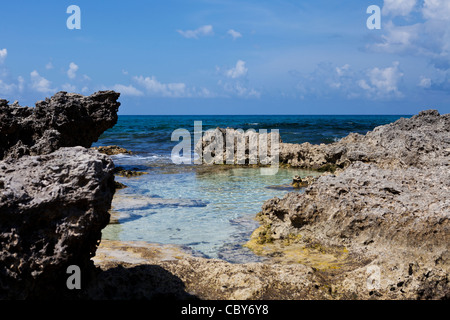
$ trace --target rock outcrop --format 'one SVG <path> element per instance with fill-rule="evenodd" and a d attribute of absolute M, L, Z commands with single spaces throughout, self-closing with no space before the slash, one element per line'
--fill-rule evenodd
<path fill-rule="evenodd" d="M 110 158 L 97 152 L 80 147 L 62 148 L 48 155 L 22 157 L 19 161 L 10 160 L 0 161 L 0 274 L 0 298 L 44 298 L 59 297 L 64 292 L 68 291 L 66 284 L 68 266 L 77 264 L 86 280 L 93 267 L 91 259 L 95 254 L 96 248 L 101 238 L 101 231 L 109 222 L 109 210 L 114 192 L 114 166 Z"/>
<path fill-rule="evenodd" d="M 353 133 L 335 143 L 315 145 L 309 143 L 295 144 L 282 142 L 279 136 L 273 138 L 279 142 L 279 163 L 287 166 L 333 172 L 337 169 L 344 169 L 353 162 L 357 161 L 377 163 L 381 167 L 428 165 L 444 163 L 450 164 L 450 139 L 449 135 L 450 121 L 450 115 L 441 115 L 435 110 L 426 110 L 409 119 L 403 118 L 393 123 L 378 127 L 364 135 Z M 216 154 L 219 145 L 222 145 L 223 163 L 226 163 L 226 142 L 229 134 L 232 138 L 241 134 L 237 130 L 217 128 L 204 134 L 203 138 L 197 143 L 196 150 Z M 246 140 L 244 158 L 235 158 L 234 164 L 248 164 L 249 146 L 249 141 L 256 145 L 260 139 L 268 142 L 268 150 L 270 155 L 270 147 L 273 133 L 261 134 L 247 130 L 244 134 Z M 238 145 L 239 145 L 235 139 L 234 154 Z M 216 137 L 221 137 L 221 142 L 217 143 Z"/>
<path fill-rule="evenodd" d="M 19 158 L 24 155 L 33 155 L 48 154 L 62 147 L 82 146 L 88 148 L 95 142 L 104 131 L 114 126 L 118 119 L 117 114 L 120 104 L 117 100 L 120 94 L 113 91 L 100 91 L 88 96 L 64 92 L 62 91 L 43 101 L 37 102 L 35 107 L 21 107 L 16 103 L 9 105 L 7 100 L 0 100 L 0 159 L 7 158 Z"/>
<path fill-rule="evenodd" d="M 308 164 L 333 164 L 342 169 L 333 174 L 324 175 L 305 189 L 303 194 L 289 193 L 281 199 L 275 197 L 265 202 L 258 216 L 263 225 L 254 233 L 248 246 L 259 253 L 269 252 L 273 254 L 277 249 L 266 249 L 275 244 L 289 244 L 278 246 L 278 255 L 286 254 L 287 247 L 298 246 L 298 260 L 308 264 L 302 252 L 311 248 L 319 248 L 324 254 L 331 253 L 328 265 L 340 269 L 339 265 L 331 261 L 344 257 L 342 265 L 348 264 L 346 269 L 334 270 L 333 284 L 339 293 L 363 299 L 373 297 L 389 299 L 450 299 L 449 273 L 450 269 L 450 255 L 448 246 L 450 239 L 450 115 L 441 115 L 436 111 L 424 111 L 410 119 L 402 119 L 392 124 L 378 127 L 364 136 L 353 134 L 334 144 L 318 148 L 327 151 L 319 154 L 323 159 L 317 162 L 317 154 L 304 153 L 295 155 L 292 159 L 302 159 L 302 166 Z M 368 270 L 377 270 L 379 277 L 375 284 L 367 284 Z M 346 255 L 336 255 L 339 250 Z"/>
<path fill-rule="evenodd" d="M 222 164 L 245 165 L 269 165 L 273 163 L 278 163 L 277 155 L 281 141 L 279 134 L 276 132 L 258 132 L 251 130 L 244 131 L 231 128 L 224 129 L 222 128 L 206 131 L 197 143 L 195 147 L 195 152 L 201 157 L 201 161 L 206 164 Z"/>
<path fill-rule="evenodd" d="M 430 165 L 438 165 L 443 163 L 450 164 L 450 115 L 441 115 L 435 110 L 423 111 L 409 119 L 402 118 L 393 123 L 378 127 L 364 135 L 353 133 L 335 143 L 329 144 L 313 145 L 308 143 L 298 144 L 281 143 L 280 148 L 280 162 L 295 167 L 315 169 L 322 169 L 326 172 L 344 168 L 356 161 L 376 163 L 379 167 L 402 167 Z"/>
<path fill-rule="evenodd" d="M 94 265 L 91 259 L 101 238 L 101 231 L 109 222 L 109 210 L 115 189 L 114 180 L 114 165 L 109 157 L 89 148 L 102 132 L 116 124 L 119 94 L 112 91 L 102 91 L 86 97 L 61 91 L 49 99 L 37 103 L 35 108 L 21 107 L 16 103 L 8 105 L 6 100 L 0 100 L 0 160 L 0 198 L 0 299 L 45 299 L 70 297 L 75 294 L 66 287 L 67 269 L 71 264 L 80 267 L 83 285 L 93 276 Z"/>

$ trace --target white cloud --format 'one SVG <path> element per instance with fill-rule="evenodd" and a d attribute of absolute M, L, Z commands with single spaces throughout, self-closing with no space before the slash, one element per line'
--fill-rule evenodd
<path fill-rule="evenodd" d="M 450 20 L 450 1 L 446 0 L 425 0 L 424 2 L 423 13 L 424 18 L 429 19 L 446 20 Z"/>
<path fill-rule="evenodd" d="M 9 84 L 0 79 L 0 94 L 4 95 L 8 95 L 12 94 L 16 91 L 17 87 L 15 84 Z"/>
<path fill-rule="evenodd" d="M 52 93 L 56 91 L 56 89 L 51 88 L 51 82 L 43 77 L 39 75 L 39 73 L 35 70 L 30 73 L 31 81 L 31 88 L 36 91 L 43 93 Z"/>
<path fill-rule="evenodd" d="M 10 81 L 5 81 L 4 79 L 0 79 L 0 95 L 15 95 L 19 93 L 22 93 L 25 87 L 25 81 L 23 77 L 20 76 L 17 78 L 17 82 L 11 81 L 11 83 L 7 83 Z"/>
<path fill-rule="evenodd" d="M 185 31 L 181 30 L 177 30 L 177 32 L 181 34 L 183 37 L 188 38 L 193 38 L 197 39 L 200 36 L 212 35 L 214 33 L 212 25 L 205 25 L 193 30 L 187 30 Z"/>
<path fill-rule="evenodd" d="M 112 87 L 112 90 L 119 92 L 123 95 L 132 96 L 142 96 L 143 94 L 144 93 L 133 86 L 132 85 L 128 85 L 128 86 L 120 84 L 117 84 Z"/>
<path fill-rule="evenodd" d="M 436 69 L 450 72 L 450 1 L 446 0 L 425 0 L 420 2 L 408 0 L 386 0 L 384 10 L 399 15 L 404 15 L 405 19 L 399 23 L 394 19 L 395 15 L 389 20 L 383 23 L 382 34 L 379 41 L 367 45 L 368 49 L 375 51 L 425 57 Z M 413 10 L 422 14 L 423 19 L 419 19 L 417 16 L 412 14 Z"/>
<path fill-rule="evenodd" d="M 420 81 L 418 85 L 419 86 L 423 88 L 430 88 L 432 83 L 431 79 L 429 78 L 424 77 L 422 76 Z"/>
<path fill-rule="evenodd" d="M 339 76 L 343 76 L 347 70 L 348 71 L 350 69 L 350 65 L 348 64 L 343 65 L 345 66 L 340 67 L 336 67 L 336 72 L 338 75 Z"/>
<path fill-rule="evenodd" d="M 62 90 L 68 92 L 76 92 L 77 90 L 76 86 L 73 85 L 68 83 L 66 83 L 61 86 L 61 88 Z"/>
<path fill-rule="evenodd" d="M 69 68 L 67 72 L 67 76 L 71 79 L 74 79 L 76 76 L 76 72 L 79 68 L 78 65 L 77 65 L 73 62 L 72 61 L 69 65 Z"/>
<path fill-rule="evenodd" d="M 262 93 L 252 88 L 249 88 L 238 82 L 236 83 L 231 83 L 227 82 L 222 84 L 222 82 L 218 82 L 220 86 L 221 84 L 225 92 L 232 95 L 236 95 L 240 97 L 250 98 L 253 97 L 260 98 L 261 94 Z"/>
<path fill-rule="evenodd" d="M 7 54 L 7 49 L 5 48 L 3 49 L 1 49 L 0 52 L 0 64 L 3 63 L 6 58 Z"/>
<path fill-rule="evenodd" d="M 404 95 L 399 91 L 398 86 L 400 80 L 403 76 L 403 73 L 399 69 L 399 62 L 394 62 L 393 66 L 385 68 L 380 68 L 376 67 L 372 69 L 370 69 L 367 73 L 369 83 L 364 79 L 360 80 L 358 83 L 361 88 L 367 91 L 370 97 L 375 98 L 380 98 L 401 97 Z"/>
<path fill-rule="evenodd" d="M 47 70 L 53 69 L 54 67 L 51 61 L 47 63 L 45 67 Z"/>
<path fill-rule="evenodd" d="M 303 100 L 306 96 L 318 98 L 328 98 L 332 99 L 339 97 L 348 99 L 363 98 L 373 100 L 387 100 L 401 98 L 403 95 L 399 88 L 403 74 L 400 70 L 398 62 L 394 62 L 392 65 L 384 68 L 380 67 L 376 67 L 367 69 L 353 70 L 349 64 L 345 64 L 337 67 L 330 63 L 322 63 L 318 64 L 315 70 L 308 74 L 303 74 L 295 71 L 291 72 L 291 76 L 300 79 L 296 86 L 296 96 L 300 96 Z"/>
<path fill-rule="evenodd" d="M 19 92 L 22 92 L 24 89 L 25 85 L 25 81 L 23 77 L 21 76 L 19 76 L 18 79 L 18 87 L 17 85 Z"/>
<path fill-rule="evenodd" d="M 383 6 L 382 13 L 386 15 L 399 16 L 405 16 L 409 15 L 414 8 L 417 2 L 417 0 L 384 0 L 384 4 Z"/>
<path fill-rule="evenodd" d="M 186 89 L 186 84 L 182 83 L 169 83 L 165 84 L 160 82 L 153 76 L 152 77 L 134 76 L 133 79 L 136 83 L 144 87 L 149 94 L 153 95 L 157 95 L 165 97 L 183 97 L 188 96 Z"/>
<path fill-rule="evenodd" d="M 242 37 L 242 34 L 239 32 L 232 29 L 231 29 L 229 30 L 228 30 L 227 34 L 231 35 L 231 36 L 234 40 L 238 38 Z"/>
<path fill-rule="evenodd" d="M 241 60 L 238 60 L 235 67 L 230 69 L 226 71 L 226 76 L 233 79 L 241 77 L 246 75 L 248 70 L 245 66 L 245 62 Z"/>

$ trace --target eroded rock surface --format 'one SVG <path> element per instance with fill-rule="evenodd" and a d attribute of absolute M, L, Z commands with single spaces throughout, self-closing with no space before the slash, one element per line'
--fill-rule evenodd
<path fill-rule="evenodd" d="M 303 159 L 301 166 L 333 164 L 340 168 L 335 174 L 324 175 L 305 189 L 303 194 L 289 193 L 281 199 L 275 197 L 265 202 L 258 217 L 263 225 L 254 233 L 248 246 L 259 253 L 269 252 L 284 256 L 293 243 L 298 247 L 298 261 L 308 263 L 300 252 L 313 248 L 321 248 L 324 254 L 344 250 L 352 269 L 344 268 L 339 272 L 340 266 L 333 263 L 343 255 L 334 255 L 327 264 L 335 269 L 333 283 L 340 292 L 353 293 L 356 298 L 431 299 L 450 299 L 450 288 L 448 280 L 450 268 L 450 257 L 448 245 L 450 241 L 450 115 L 441 115 L 431 109 L 409 119 L 402 119 L 392 124 L 375 128 L 365 136 L 352 134 L 336 143 L 325 147 L 316 146 L 317 150 L 326 150 L 322 153 L 297 153 L 295 157 Z M 368 270 L 377 270 L 376 284 L 368 284 Z M 363 288 L 371 287 L 370 296 Z M 274 244 L 278 245 L 278 250 L 273 249 Z M 352 263 L 352 259 L 363 264 Z"/>
<path fill-rule="evenodd" d="M 356 161 L 376 163 L 381 167 L 401 167 L 431 165 L 450 164 L 450 114 L 441 115 L 435 110 L 425 110 L 409 119 L 402 118 L 393 123 L 378 127 L 364 135 L 353 133 L 335 143 L 329 144 L 313 145 L 308 143 L 298 144 L 291 144 L 281 143 L 280 148 L 280 162 L 296 167 L 315 169 L 322 169 L 326 171 L 333 171 L 338 168 L 344 168 Z"/>
<path fill-rule="evenodd" d="M 87 281 L 93 269 L 92 257 L 101 238 L 101 231 L 109 222 L 109 210 L 114 192 L 114 166 L 110 158 L 95 151 L 80 147 L 60 149 L 47 155 L 21 157 L 19 161 L 11 159 L 0 162 L 0 299 L 41 299 L 60 298 L 68 292 L 66 284 L 68 266 L 73 265 L 80 267 L 83 277 L 83 281 Z"/>
<path fill-rule="evenodd" d="M 0 100 L 0 160 L 0 203 L 0 299 L 48 299 L 72 296 L 66 285 L 68 266 L 74 265 L 81 269 L 83 286 L 93 275 L 94 265 L 91 259 L 101 238 L 101 230 L 108 224 L 110 216 L 108 212 L 115 189 L 114 180 L 114 165 L 109 157 L 89 148 L 105 130 L 115 125 L 117 118 L 119 92 L 100 91 L 89 96 L 60 92 L 45 100 L 37 102 L 35 108 L 22 107 L 16 102 L 10 105 L 7 100 Z"/>
<path fill-rule="evenodd" d="M 35 107 L 21 107 L 17 103 L 9 105 L 7 100 L 0 100 L 0 159 L 7 158 L 19 158 L 24 155 L 31 155 L 48 154 L 62 147 L 82 146 L 88 148 L 95 142 L 104 131 L 114 126 L 117 121 L 117 112 L 120 104 L 117 100 L 120 94 L 113 91 L 100 91 L 88 96 L 61 91 L 43 101 L 37 102 Z"/>

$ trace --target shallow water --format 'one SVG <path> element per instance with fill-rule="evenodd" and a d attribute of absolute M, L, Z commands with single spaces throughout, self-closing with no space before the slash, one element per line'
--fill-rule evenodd
<path fill-rule="evenodd" d="M 260 260 L 247 249 L 242 247 L 248 240 L 251 234 L 260 224 L 253 219 L 265 201 L 275 196 L 282 197 L 288 192 L 303 192 L 303 189 L 293 189 L 288 186 L 283 188 L 269 188 L 275 185 L 289 185 L 294 175 L 306 176 L 317 174 L 311 171 L 280 168 L 277 174 L 270 176 L 261 174 L 260 168 L 221 168 L 209 170 L 195 166 L 173 166 L 168 165 L 148 169 L 147 174 L 134 178 L 125 178 L 117 177 L 116 180 L 123 183 L 129 187 L 118 191 L 113 201 L 113 210 L 120 223 L 109 225 L 103 232 L 103 239 L 128 241 L 135 240 L 178 245 L 188 247 L 201 255 L 211 258 L 220 258 L 236 263 L 243 259 L 254 261 Z M 123 165 L 127 168 L 125 158 L 120 156 Z M 129 163 L 137 160 L 130 156 Z M 116 157 L 115 162 L 122 163 Z"/>
<path fill-rule="evenodd" d="M 287 116 L 119 116 L 119 121 L 115 127 L 106 131 L 93 146 L 110 145 L 118 145 L 134 152 L 134 156 L 124 155 L 113 156 L 115 165 L 146 172 L 149 174 L 129 179 L 119 177 L 115 178 L 129 187 L 118 191 L 113 201 L 114 218 L 117 218 L 119 223 L 112 224 L 103 230 L 103 238 L 113 240 L 137 240 L 165 244 L 174 244 L 188 247 L 199 255 L 235 262 L 259 261 L 262 259 L 241 246 L 249 239 L 253 230 L 260 225 L 253 218 L 259 212 L 264 201 L 274 197 L 282 197 L 288 192 L 303 192 L 303 190 L 294 190 L 288 186 L 294 175 L 306 176 L 314 173 L 295 169 L 280 169 L 277 175 L 263 176 L 258 168 L 231 168 L 223 166 L 217 166 L 212 169 L 193 165 L 174 165 L 171 160 L 171 151 L 180 141 L 171 141 L 171 134 L 176 129 L 185 128 L 193 135 L 194 121 L 202 121 L 203 131 L 218 127 L 240 128 L 244 130 L 278 129 L 283 142 L 296 143 L 309 142 L 315 144 L 333 142 L 353 132 L 364 134 L 378 126 L 396 121 L 402 116 L 312 116 L 291 115 Z M 281 185 L 281 188 L 269 188 Z"/>

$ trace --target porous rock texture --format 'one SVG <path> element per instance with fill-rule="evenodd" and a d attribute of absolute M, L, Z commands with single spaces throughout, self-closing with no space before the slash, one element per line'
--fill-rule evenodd
<path fill-rule="evenodd" d="M 393 123 L 378 127 L 364 135 L 353 133 L 334 143 L 328 144 L 313 145 L 308 143 L 298 144 L 281 143 L 280 148 L 280 162 L 295 167 L 315 169 L 326 168 L 326 167 L 335 169 L 344 168 L 356 161 L 376 163 L 379 167 L 402 167 L 430 165 L 450 164 L 450 114 L 440 116 L 438 110 L 426 110 L 410 118 L 402 118 Z"/>
<path fill-rule="evenodd" d="M 9 106 L 5 100 L 0 100 L 0 157 L 4 159 L 0 163 L 0 299 L 42 299 L 61 298 L 74 295 L 66 285 L 68 265 L 77 265 L 81 270 L 83 284 L 90 280 L 94 265 L 91 259 L 101 238 L 101 231 L 109 222 L 109 210 L 114 192 L 114 165 L 110 158 L 94 150 L 86 149 L 102 132 L 116 124 L 119 94 L 112 91 L 96 93 L 88 97 L 60 92 L 49 99 L 37 103 L 35 108 L 21 107 L 16 103 Z"/>
<path fill-rule="evenodd" d="M 222 164 L 245 165 L 267 165 L 279 162 L 277 157 L 279 148 L 281 141 L 279 133 L 274 131 L 270 132 L 257 132 L 253 130 L 249 130 L 245 131 L 232 128 L 217 128 L 213 130 L 208 130 L 203 134 L 201 139 L 195 144 L 195 152 L 199 155 L 202 163 L 207 164 Z"/>
<path fill-rule="evenodd" d="M 449 279 L 450 205 L 450 115 L 440 115 L 436 110 L 429 110 L 407 119 L 401 119 L 394 123 L 378 127 L 364 136 L 353 134 L 332 145 L 327 146 L 324 158 L 342 168 L 334 174 L 326 174 L 306 188 L 303 194 L 289 193 L 281 199 L 275 197 L 265 202 L 258 216 L 263 226 L 253 234 L 253 241 L 261 245 L 294 239 L 296 245 L 305 248 L 313 246 L 324 248 L 344 248 L 350 258 L 365 262 L 334 274 L 333 281 L 336 290 L 342 294 L 364 299 L 372 297 L 390 299 L 450 299 Z M 367 270 L 377 270 L 376 283 L 367 283 L 368 279 L 374 279 Z M 313 163 L 315 159 L 309 159 L 303 153 L 299 158 L 303 158 L 302 163 Z"/>
<path fill-rule="evenodd" d="M 60 91 L 50 98 L 37 102 L 35 107 L 22 107 L 15 103 L 9 105 L 7 100 L 0 99 L 0 159 L 7 158 L 13 158 L 17 159 L 24 155 L 33 155 L 48 154 L 62 147 L 82 146 L 87 148 L 91 146 L 105 130 L 114 126 L 118 118 L 117 114 L 120 104 L 117 100 L 120 94 L 113 91 L 100 91 L 88 96 Z"/>
<path fill-rule="evenodd" d="M 325 171 L 333 171 L 345 168 L 353 162 L 358 161 L 375 163 L 382 167 L 429 165 L 445 163 L 450 164 L 450 139 L 449 135 L 450 115 L 440 115 L 437 110 L 426 110 L 410 118 L 402 118 L 393 123 L 378 127 L 364 135 L 353 133 L 334 143 L 315 145 L 307 142 L 301 144 L 283 143 L 280 137 L 273 132 L 261 134 L 250 130 L 243 132 L 230 128 L 218 128 L 206 132 L 196 146 L 196 151 L 210 154 L 214 157 L 218 154 L 217 160 L 221 160 L 225 165 L 227 158 L 226 141 L 234 141 L 234 164 L 249 164 L 249 149 L 252 144 L 259 147 L 259 141 L 267 141 L 268 147 L 268 153 L 271 157 L 271 141 L 279 141 L 279 163 L 287 166 L 309 169 L 321 169 Z M 236 138 L 245 137 L 245 151 L 243 157 L 237 159 L 239 142 Z M 220 145 L 224 150 L 218 150 Z M 259 158 L 254 162 L 259 164 Z"/>

